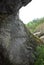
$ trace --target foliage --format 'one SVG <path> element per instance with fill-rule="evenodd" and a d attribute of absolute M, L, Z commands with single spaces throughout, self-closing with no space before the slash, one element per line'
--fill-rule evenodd
<path fill-rule="evenodd" d="M 27 24 L 26 25 L 28 29 L 32 32 L 34 32 L 36 28 L 36 27 L 42 23 L 44 23 L 44 18 L 40 18 L 42 19 L 37 19 L 32 21 Z"/>
<path fill-rule="evenodd" d="M 37 46 L 36 50 L 37 54 L 36 60 L 34 64 L 35 65 L 44 65 L 44 45 L 39 45 L 41 46 Z M 44 23 L 44 18 L 40 18 L 42 19 L 37 19 L 30 22 L 26 25 L 28 29 L 32 32 L 34 32 L 36 28 L 37 27 L 41 24 Z"/>
<path fill-rule="evenodd" d="M 36 50 L 38 54 L 37 59 L 34 65 L 44 65 L 44 45 L 40 45 L 42 46 L 38 46 Z"/>

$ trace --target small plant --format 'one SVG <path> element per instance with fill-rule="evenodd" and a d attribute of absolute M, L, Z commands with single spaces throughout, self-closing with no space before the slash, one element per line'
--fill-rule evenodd
<path fill-rule="evenodd" d="M 38 46 L 36 50 L 38 54 L 37 59 L 34 65 L 44 65 L 44 45 L 40 46 Z"/>
<path fill-rule="evenodd" d="M 41 24 L 44 23 L 44 17 L 42 18 L 31 21 L 27 24 L 26 25 L 28 29 L 32 32 L 35 32 L 36 28 Z"/>

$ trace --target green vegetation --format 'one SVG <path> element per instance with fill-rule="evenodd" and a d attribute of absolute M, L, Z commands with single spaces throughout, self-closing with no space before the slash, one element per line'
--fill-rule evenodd
<path fill-rule="evenodd" d="M 36 50 L 38 54 L 37 59 L 34 65 L 44 65 L 44 45 L 40 45 L 42 46 L 38 46 Z"/>
<path fill-rule="evenodd" d="M 32 32 L 34 32 L 37 26 L 43 23 L 44 23 L 44 18 L 40 18 L 42 19 L 37 19 L 32 21 L 27 24 L 26 25 L 28 29 Z"/>
<path fill-rule="evenodd" d="M 34 64 L 35 65 L 44 65 L 44 45 L 41 45 L 36 48 L 37 54 L 37 58 Z M 37 19 L 30 22 L 26 25 L 28 29 L 32 32 L 34 32 L 39 25 L 43 23 L 44 23 L 44 18 L 40 18 L 42 19 Z"/>

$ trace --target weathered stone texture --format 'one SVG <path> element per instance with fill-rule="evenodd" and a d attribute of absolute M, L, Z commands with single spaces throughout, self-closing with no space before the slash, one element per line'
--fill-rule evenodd
<path fill-rule="evenodd" d="M 0 14 L 2 17 L 0 19 L 0 65 L 33 65 L 34 64 L 34 60 L 37 58 L 35 58 L 36 52 L 35 50 L 37 42 L 38 43 L 40 43 L 40 41 L 35 38 L 37 37 L 35 37 L 28 31 L 23 23 L 17 18 L 17 14 L 16 14 L 21 6 L 24 5 L 25 5 L 29 2 L 31 1 L 29 0 L 0 0 L 0 9 L 1 7 L 0 13 L 2 14 Z M 8 17 L 5 16 L 8 15 Z M 3 20 L 2 18 L 3 16 Z M 4 14 L 5 13 L 7 14 Z"/>

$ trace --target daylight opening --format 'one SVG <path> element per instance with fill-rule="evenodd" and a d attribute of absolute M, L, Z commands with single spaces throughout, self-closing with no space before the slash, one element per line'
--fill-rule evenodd
<path fill-rule="evenodd" d="M 43 9 L 44 5 L 44 0 L 32 0 L 27 6 L 23 7 L 19 10 L 19 15 L 20 19 L 24 22 L 22 23 L 28 24 L 26 23 L 33 21 L 31 20 L 35 20 L 35 19 L 44 17 L 44 7 Z"/>

